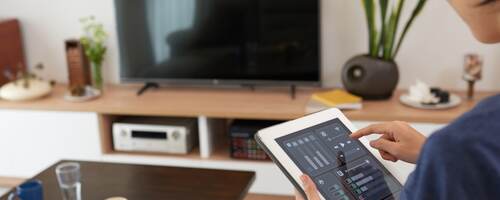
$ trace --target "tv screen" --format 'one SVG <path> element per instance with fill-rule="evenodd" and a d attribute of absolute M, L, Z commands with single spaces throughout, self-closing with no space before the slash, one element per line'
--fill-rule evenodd
<path fill-rule="evenodd" d="M 319 0 L 115 0 L 121 67 L 120 74 L 121 80 L 126 82 L 135 81 L 143 82 L 245 84 L 318 84 L 320 80 L 320 21 Z"/>

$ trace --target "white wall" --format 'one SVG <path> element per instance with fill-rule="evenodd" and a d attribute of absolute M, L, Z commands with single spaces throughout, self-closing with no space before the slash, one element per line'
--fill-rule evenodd
<path fill-rule="evenodd" d="M 482 54 L 485 59 L 485 79 L 478 84 L 478 88 L 489 90 L 500 89 L 500 55 L 500 45 L 483 45 L 475 41 L 471 34 L 445 0 L 428 1 L 428 5 L 421 16 L 414 25 L 414 29 L 410 32 L 397 60 L 400 65 L 401 77 L 400 88 L 406 87 L 418 78 L 435 85 L 448 88 L 465 88 L 465 84 L 461 79 L 461 74 L 463 55 L 469 52 L 476 52 Z M 80 25 L 77 20 L 82 16 L 94 15 L 103 22 L 112 37 L 109 43 L 109 55 L 106 62 L 105 77 L 108 82 L 118 82 L 118 57 L 115 28 L 113 5 L 113 0 L 0 0 L 0 18 L 11 17 L 18 17 L 23 23 L 26 51 L 29 65 L 33 65 L 40 61 L 47 65 L 46 76 L 63 82 L 67 80 L 66 64 L 63 47 L 63 40 L 80 35 Z M 343 63 L 353 55 L 366 52 L 366 35 L 364 17 L 359 0 L 323 0 L 324 22 L 324 79 L 327 86 L 340 86 L 340 77 L 339 73 Z M 416 1 L 408 1 L 409 5 Z"/>
<path fill-rule="evenodd" d="M 99 159 L 101 154 L 98 127 L 97 114 L 93 113 L 33 111 L 9 110 L 0 109 L 0 159 L 2 160 L 0 166 L 0 176 L 15 177 L 30 177 L 56 162 L 62 159 L 95 160 Z"/>

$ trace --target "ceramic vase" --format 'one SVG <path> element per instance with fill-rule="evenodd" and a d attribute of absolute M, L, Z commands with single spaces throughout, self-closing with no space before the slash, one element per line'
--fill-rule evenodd
<path fill-rule="evenodd" d="M 346 90 L 351 93 L 359 96 L 367 100 L 382 100 L 390 98 L 395 90 L 399 80 L 399 73 L 397 64 L 393 61 L 389 61 L 365 55 L 359 55 L 348 60 L 342 70 L 342 81 Z"/>
<path fill-rule="evenodd" d="M 101 93 L 103 89 L 103 85 L 102 68 L 102 63 L 100 63 L 92 62 L 92 83 L 93 87 L 101 91 Z"/>

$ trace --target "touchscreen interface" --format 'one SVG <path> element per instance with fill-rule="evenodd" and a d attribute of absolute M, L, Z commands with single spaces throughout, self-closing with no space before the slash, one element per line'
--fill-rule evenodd
<path fill-rule="evenodd" d="M 397 199 L 402 186 L 382 165 L 359 141 L 348 137 L 351 133 L 339 119 L 335 119 L 286 136 L 276 138 L 276 142 L 281 146 L 294 162 L 304 173 L 309 175 L 315 182 L 320 193 L 328 200 L 335 200 L 339 199 L 344 200 L 374 200 Z"/>

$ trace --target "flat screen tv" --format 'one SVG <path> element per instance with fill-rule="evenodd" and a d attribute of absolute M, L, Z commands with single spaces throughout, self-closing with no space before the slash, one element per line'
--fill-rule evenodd
<path fill-rule="evenodd" d="M 120 76 L 122 82 L 141 82 L 202 84 L 283 85 L 320 85 L 320 79 L 320 0 L 115 0 L 120 56 Z"/>

